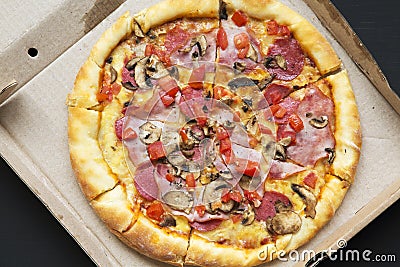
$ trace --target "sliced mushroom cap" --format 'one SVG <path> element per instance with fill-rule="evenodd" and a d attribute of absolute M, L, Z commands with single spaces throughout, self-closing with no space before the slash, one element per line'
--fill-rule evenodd
<path fill-rule="evenodd" d="M 254 136 L 257 136 L 258 134 L 259 126 L 257 122 L 257 118 L 256 116 L 252 116 L 248 121 L 246 124 L 246 131 L 250 134 Z"/>
<path fill-rule="evenodd" d="M 225 213 L 229 212 L 234 209 L 234 208 L 237 204 L 238 203 L 233 200 L 229 200 L 229 201 L 225 203 L 223 202 L 221 202 L 221 206 L 218 208 L 223 212 L 227 212 Z"/>
<path fill-rule="evenodd" d="M 285 161 L 287 159 L 286 152 L 282 144 L 278 143 L 276 143 L 275 152 L 275 154 L 274 159 L 276 160 Z"/>
<path fill-rule="evenodd" d="M 115 82 L 118 76 L 118 74 L 116 70 L 115 70 L 113 66 L 110 66 L 111 82 L 111 84 Z"/>
<path fill-rule="evenodd" d="M 135 21 L 133 21 L 133 31 L 135 35 L 136 36 L 140 38 L 146 37 L 145 36 L 139 24 Z"/>
<path fill-rule="evenodd" d="M 238 62 L 234 62 L 233 68 L 240 72 L 243 72 L 246 68 L 246 64 L 244 63 Z"/>
<path fill-rule="evenodd" d="M 142 142 L 147 145 L 151 144 L 159 140 L 161 135 L 162 130 L 163 129 L 159 128 L 150 122 L 147 122 L 145 123 L 139 127 L 139 137 Z"/>
<path fill-rule="evenodd" d="M 162 217 L 162 220 L 159 225 L 162 227 L 175 227 L 176 225 L 176 221 L 172 215 L 168 214 Z"/>
<path fill-rule="evenodd" d="M 154 56 L 154 54 L 150 56 L 146 63 L 146 74 L 153 79 L 158 79 L 163 77 L 169 75 L 169 74 L 164 65 L 155 54 Z"/>
<path fill-rule="evenodd" d="M 173 209 L 186 212 L 187 213 L 189 213 L 193 205 L 193 197 L 189 192 L 185 191 L 170 191 L 168 192 L 162 196 L 163 201 Z"/>
<path fill-rule="evenodd" d="M 241 222 L 241 224 L 247 226 L 245 225 L 250 225 L 254 222 L 255 218 L 255 213 L 253 209 L 250 205 L 248 205 L 246 210 L 243 213 L 243 218 Z"/>
<path fill-rule="evenodd" d="M 144 58 L 136 57 L 134 58 L 133 58 L 129 61 L 127 63 L 125 66 L 125 67 L 127 70 L 132 71 L 135 67 L 138 62 Z"/>
<path fill-rule="evenodd" d="M 135 69 L 135 80 L 139 87 L 143 89 L 150 89 L 150 87 L 147 83 L 146 66 L 147 60 L 148 62 L 149 57 L 146 57 L 137 62 Z"/>
<path fill-rule="evenodd" d="M 276 152 L 276 142 L 274 141 L 269 141 L 265 146 L 265 147 L 262 152 L 265 159 L 270 159 L 275 158 Z"/>
<path fill-rule="evenodd" d="M 250 79 L 246 77 L 239 77 L 231 80 L 228 84 L 228 85 L 231 89 L 236 90 L 241 87 L 254 86 L 255 86 L 255 83 Z"/>
<path fill-rule="evenodd" d="M 129 90 L 134 91 L 138 89 L 138 87 L 134 85 L 129 81 L 125 82 L 122 82 L 121 85 L 125 88 Z"/>
<path fill-rule="evenodd" d="M 202 57 L 206 54 L 207 46 L 208 48 L 207 40 L 205 35 L 200 35 L 202 36 L 197 37 L 197 41 L 196 43 L 198 47 L 200 53 L 200 57 L 201 55 Z"/>
<path fill-rule="evenodd" d="M 304 210 L 306 217 L 310 217 L 314 219 L 316 214 L 316 210 L 315 209 L 317 202 L 316 198 L 314 194 L 304 187 L 297 184 L 292 184 L 291 186 L 292 190 L 298 194 L 302 199 L 306 206 Z"/>
<path fill-rule="evenodd" d="M 258 83 L 258 86 L 260 90 L 263 90 L 275 79 L 276 75 L 276 74 L 272 74 L 274 75 L 269 75 L 263 79 Z"/>
<path fill-rule="evenodd" d="M 310 125 L 314 127 L 315 128 L 320 129 L 325 128 L 328 124 L 328 117 L 326 116 L 322 116 L 319 118 L 314 118 L 309 121 Z"/>
<path fill-rule="evenodd" d="M 276 63 L 281 69 L 286 70 L 287 70 L 287 63 L 286 59 L 281 55 L 279 54 L 275 56 L 275 59 Z"/>
<path fill-rule="evenodd" d="M 253 45 L 251 43 L 248 51 L 246 55 L 246 57 L 250 59 L 255 62 L 257 62 L 258 58 L 257 52 L 256 51 Z"/>
<path fill-rule="evenodd" d="M 203 203 L 212 203 L 220 200 L 222 196 L 223 193 L 231 189 L 231 185 L 225 181 L 221 179 L 213 181 L 212 182 L 205 186 L 205 188 L 203 194 Z"/>
<path fill-rule="evenodd" d="M 300 230 L 302 223 L 300 216 L 296 213 L 292 211 L 287 211 L 285 212 L 277 213 L 272 219 L 268 230 L 272 230 L 274 234 L 275 233 L 279 235 L 292 234 L 297 232 Z"/>
<path fill-rule="evenodd" d="M 289 146 L 292 140 L 293 139 L 289 136 L 284 138 L 283 137 L 280 141 L 279 139 L 279 144 L 285 147 Z"/>
<path fill-rule="evenodd" d="M 332 148 L 325 148 L 325 151 L 328 152 L 328 163 L 332 164 L 336 156 L 335 150 Z"/>
<path fill-rule="evenodd" d="M 248 191 L 252 191 L 256 190 L 261 183 L 261 177 L 259 176 L 254 177 L 250 177 L 246 175 L 243 175 L 239 181 L 239 186 L 243 189 Z"/>

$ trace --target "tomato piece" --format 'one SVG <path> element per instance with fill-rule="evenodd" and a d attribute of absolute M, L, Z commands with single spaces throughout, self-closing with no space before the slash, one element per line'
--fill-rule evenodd
<path fill-rule="evenodd" d="M 217 40 L 216 42 L 217 46 L 221 48 L 222 50 L 226 50 L 228 46 L 228 40 L 226 32 L 223 27 L 220 27 L 217 33 Z"/>
<path fill-rule="evenodd" d="M 261 201 L 262 199 L 262 198 L 256 191 L 252 191 L 244 190 L 244 197 L 250 201 L 253 202 L 256 200 L 257 200 Z"/>
<path fill-rule="evenodd" d="M 247 57 L 246 56 L 249 50 L 250 46 L 248 46 L 244 48 L 238 50 L 238 57 L 239 59 L 243 59 Z"/>
<path fill-rule="evenodd" d="M 287 26 L 278 24 L 275 20 L 271 20 L 267 22 L 267 31 L 269 35 L 287 36 L 291 35 L 290 34 L 290 30 Z"/>
<path fill-rule="evenodd" d="M 232 21 L 239 27 L 245 26 L 246 25 L 248 21 L 248 17 L 241 11 L 237 10 L 232 16 Z"/>
<path fill-rule="evenodd" d="M 179 91 L 179 87 L 175 79 L 170 76 L 167 76 L 163 77 L 158 80 L 158 84 L 165 93 L 171 97 L 175 97 L 176 95 Z"/>
<path fill-rule="evenodd" d="M 111 86 L 111 91 L 113 95 L 118 95 L 122 88 L 122 86 L 116 83 L 113 83 Z"/>
<path fill-rule="evenodd" d="M 279 103 L 282 99 L 290 94 L 290 93 L 294 90 L 286 86 L 277 84 L 269 84 L 264 91 L 264 96 L 268 103 L 269 104 L 275 104 Z"/>
<path fill-rule="evenodd" d="M 195 208 L 194 208 L 197 213 L 200 217 L 203 217 L 205 215 L 206 207 L 203 205 L 197 205 L 199 206 L 195 206 Z"/>
<path fill-rule="evenodd" d="M 157 141 L 153 143 L 149 145 L 148 144 L 147 150 L 150 160 L 157 160 L 166 156 L 165 152 L 163 148 L 163 145 L 161 141 Z"/>
<path fill-rule="evenodd" d="M 270 106 L 271 111 L 273 115 L 277 118 L 283 118 L 287 112 L 287 110 L 283 107 L 278 104 L 276 105 L 274 105 Z"/>
<path fill-rule="evenodd" d="M 194 88 L 195 89 L 203 89 L 203 85 L 205 77 L 206 67 L 207 66 L 203 65 L 198 68 L 193 70 L 188 83 L 190 87 Z"/>
<path fill-rule="evenodd" d="M 225 157 L 225 163 L 228 164 L 232 163 L 233 159 L 233 155 L 234 156 L 232 151 L 233 150 L 229 149 L 223 152 L 220 153 Z M 228 140 L 230 139 L 226 139 L 224 140 Z"/>
<path fill-rule="evenodd" d="M 230 201 L 231 200 L 230 193 L 230 192 L 225 193 L 227 194 L 222 195 L 221 200 L 222 203 L 226 203 Z"/>
<path fill-rule="evenodd" d="M 289 124 L 293 130 L 295 130 L 296 133 L 300 132 L 304 127 L 304 125 L 301 119 L 298 115 L 294 113 L 289 116 Z"/>
<path fill-rule="evenodd" d="M 247 34 L 245 33 L 241 33 L 234 36 L 234 43 L 237 50 L 242 49 L 247 47 L 248 48 L 250 44 L 249 38 Z"/>
<path fill-rule="evenodd" d="M 223 97 L 227 96 L 229 97 L 233 97 L 234 94 L 229 90 L 226 88 L 222 86 L 215 86 L 213 89 L 213 96 L 214 98 L 219 100 L 220 99 Z"/>
<path fill-rule="evenodd" d="M 238 172 L 248 176 L 253 177 L 258 175 L 260 171 L 260 167 L 258 162 L 251 161 L 246 159 L 237 159 L 235 168 Z"/>
<path fill-rule="evenodd" d="M 241 115 L 240 111 L 235 111 L 233 115 L 233 121 L 236 122 L 240 122 L 241 121 L 240 116 Z"/>
<path fill-rule="evenodd" d="M 122 138 L 123 126 L 125 118 L 126 117 L 123 117 L 115 121 L 114 126 L 116 135 L 119 141 L 120 140 L 121 142 Z"/>
<path fill-rule="evenodd" d="M 167 173 L 166 176 L 166 180 L 170 182 L 173 182 L 175 180 L 175 176 L 173 174 L 169 173 Z"/>
<path fill-rule="evenodd" d="M 243 217 L 243 215 L 241 214 L 231 214 L 231 219 L 234 224 L 240 221 L 242 221 Z"/>
<path fill-rule="evenodd" d="M 179 132 L 180 135 L 182 140 L 184 143 L 188 141 L 189 139 L 188 135 L 187 135 L 185 130 L 184 129 L 180 129 Z"/>
<path fill-rule="evenodd" d="M 315 189 L 317 178 L 316 174 L 313 172 L 309 173 L 303 180 L 304 184 L 305 184 L 313 189 Z"/>
<path fill-rule="evenodd" d="M 153 54 L 153 49 L 155 47 L 151 44 L 147 44 L 145 50 L 145 56 L 147 57 Z"/>
<path fill-rule="evenodd" d="M 258 144 L 258 141 L 255 137 L 251 136 L 249 138 L 249 144 L 251 148 L 255 148 Z"/>
<path fill-rule="evenodd" d="M 186 175 L 186 183 L 187 187 L 192 188 L 193 188 L 197 185 L 196 184 L 195 178 L 193 173 L 190 173 Z"/>
<path fill-rule="evenodd" d="M 229 193 L 230 199 L 234 200 L 236 202 L 241 202 L 242 200 L 242 194 L 241 196 L 240 192 L 236 191 L 233 191 Z"/>
<path fill-rule="evenodd" d="M 229 137 L 229 134 L 226 129 L 220 126 L 220 127 L 217 128 L 216 133 L 216 138 L 219 140 L 221 140 Z"/>
<path fill-rule="evenodd" d="M 130 127 L 128 128 L 126 128 L 123 133 L 123 139 L 126 140 L 133 140 L 137 138 L 138 136 L 136 132 Z"/>
<path fill-rule="evenodd" d="M 162 92 L 159 92 L 161 100 L 165 107 L 166 107 L 170 106 L 173 102 L 174 104 L 175 99 L 176 98 L 172 97 L 169 95 Z"/>
<path fill-rule="evenodd" d="M 231 142 L 229 138 L 225 138 L 225 139 L 220 140 L 220 145 L 219 150 L 221 154 L 224 154 L 224 152 L 232 150 L 231 149 Z"/>
<path fill-rule="evenodd" d="M 148 217 L 152 219 L 157 221 L 161 221 L 162 217 L 162 216 L 164 213 L 165 212 L 163 207 L 161 203 L 159 202 L 155 202 L 151 204 L 150 204 L 148 208 L 146 209 L 146 213 Z"/>

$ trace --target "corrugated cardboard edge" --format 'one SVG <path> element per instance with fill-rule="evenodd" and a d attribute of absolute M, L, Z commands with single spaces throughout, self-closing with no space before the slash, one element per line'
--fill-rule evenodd
<path fill-rule="evenodd" d="M 96 231 L 89 229 L 79 215 L 66 200 L 43 173 L 31 160 L 14 141 L 6 130 L 0 124 L 0 146 L 1 156 L 21 179 L 38 198 L 79 245 L 85 252 L 97 265 L 104 266 L 115 266 L 120 265 L 107 248 L 94 234 Z M 95 259 L 90 255 L 96 255 Z"/>
<path fill-rule="evenodd" d="M 391 88 L 385 76 L 377 63 L 367 48 L 365 47 L 360 39 L 343 16 L 329 0 L 321 0 L 317 1 L 313 0 L 303 0 L 312 10 L 325 27 L 335 38 L 346 51 L 351 58 L 365 75 L 378 90 L 399 115 L 400 113 L 400 98 Z"/>

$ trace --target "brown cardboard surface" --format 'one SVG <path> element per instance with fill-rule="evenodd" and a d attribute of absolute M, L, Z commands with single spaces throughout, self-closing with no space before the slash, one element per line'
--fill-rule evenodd
<path fill-rule="evenodd" d="M 156 2 L 155 0 L 147 1 L 130 0 L 125 3 L 46 68 L 39 74 L 22 87 L 16 96 L 0 108 L 0 151 L 2 155 L 31 189 L 47 206 L 97 264 L 104 266 L 118 265 L 129 266 L 160 266 L 160 263 L 140 255 L 126 246 L 110 233 L 88 204 L 76 182 L 70 165 L 67 142 L 67 109 L 65 105 L 66 96 L 72 88 L 76 73 L 87 57 L 91 48 L 106 28 L 128 9 L 133 13 Z M 354 234 L 365 223 L 365 219 L 370 219 L 392 202 L 387 195 L 392 193 L 392 198 L 398 198 L 398 190 L 392 185 L 399 180 L 400 166 L 397 162 L 400 158 L 400 137 L 397 132 L 400 127 L 400 117 L 352 61 L 346 53 L 322 25 L 305 3 L 293 0 L 283 1 L 311 21 L 329 40 L 343 61 L 344 67 L 348 70 L 359 108 L 363 133 L 363 143 L 362 154 L 355 182 L 349 191 L 341 207 L 330 223 L 309 243 L 301 249 L 325 248 L 335 242 L 336 237 L 351 237 L 349 231 Z M 275 262 L 271 266 L 284 265 L 289 263 Z M 385 191 L 388 187 L 395 191 Z M 382 205 L 376 207 L 376 201 Z M 364 221 L 357 218 L 364 217 Z"/>

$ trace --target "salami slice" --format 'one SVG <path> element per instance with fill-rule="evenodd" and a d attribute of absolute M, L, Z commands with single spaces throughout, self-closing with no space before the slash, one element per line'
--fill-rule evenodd
<path fill-rule="evenodd" d="M 260 221 L 264 221 L 275 216 L 276 212 L 275 205 L 278 201 L 282 202 L 285 206 L 291 206 L 291 203 L 288 197 L 280 193 L 273 191 L 268 191 L 266 192 L 265 192 L 261 202 L 261 205 L 257 208 L 255 208 L 255 211 L 256 219 Z"/>
<path fill-rule="evenodd" d="M 156 182 L 154 178 L 154 167 L 151 163 L 150 161 L 138 166 L 138 167 L 135 172 L 134 184 L 140 195 L 147 200 L 155 200 L 158 194 L 158 187 Z"/>
<path fill-rule="evenodd" d="M 222 222 L 222 220 L 216 219 L 212 220 L 211 220 L 204 222 L 197 222 L 197 221 L 190 223 L 190 226 L 197 230 L 201 232 L 204 232 L 211 231 L 217 228 Z"/>

